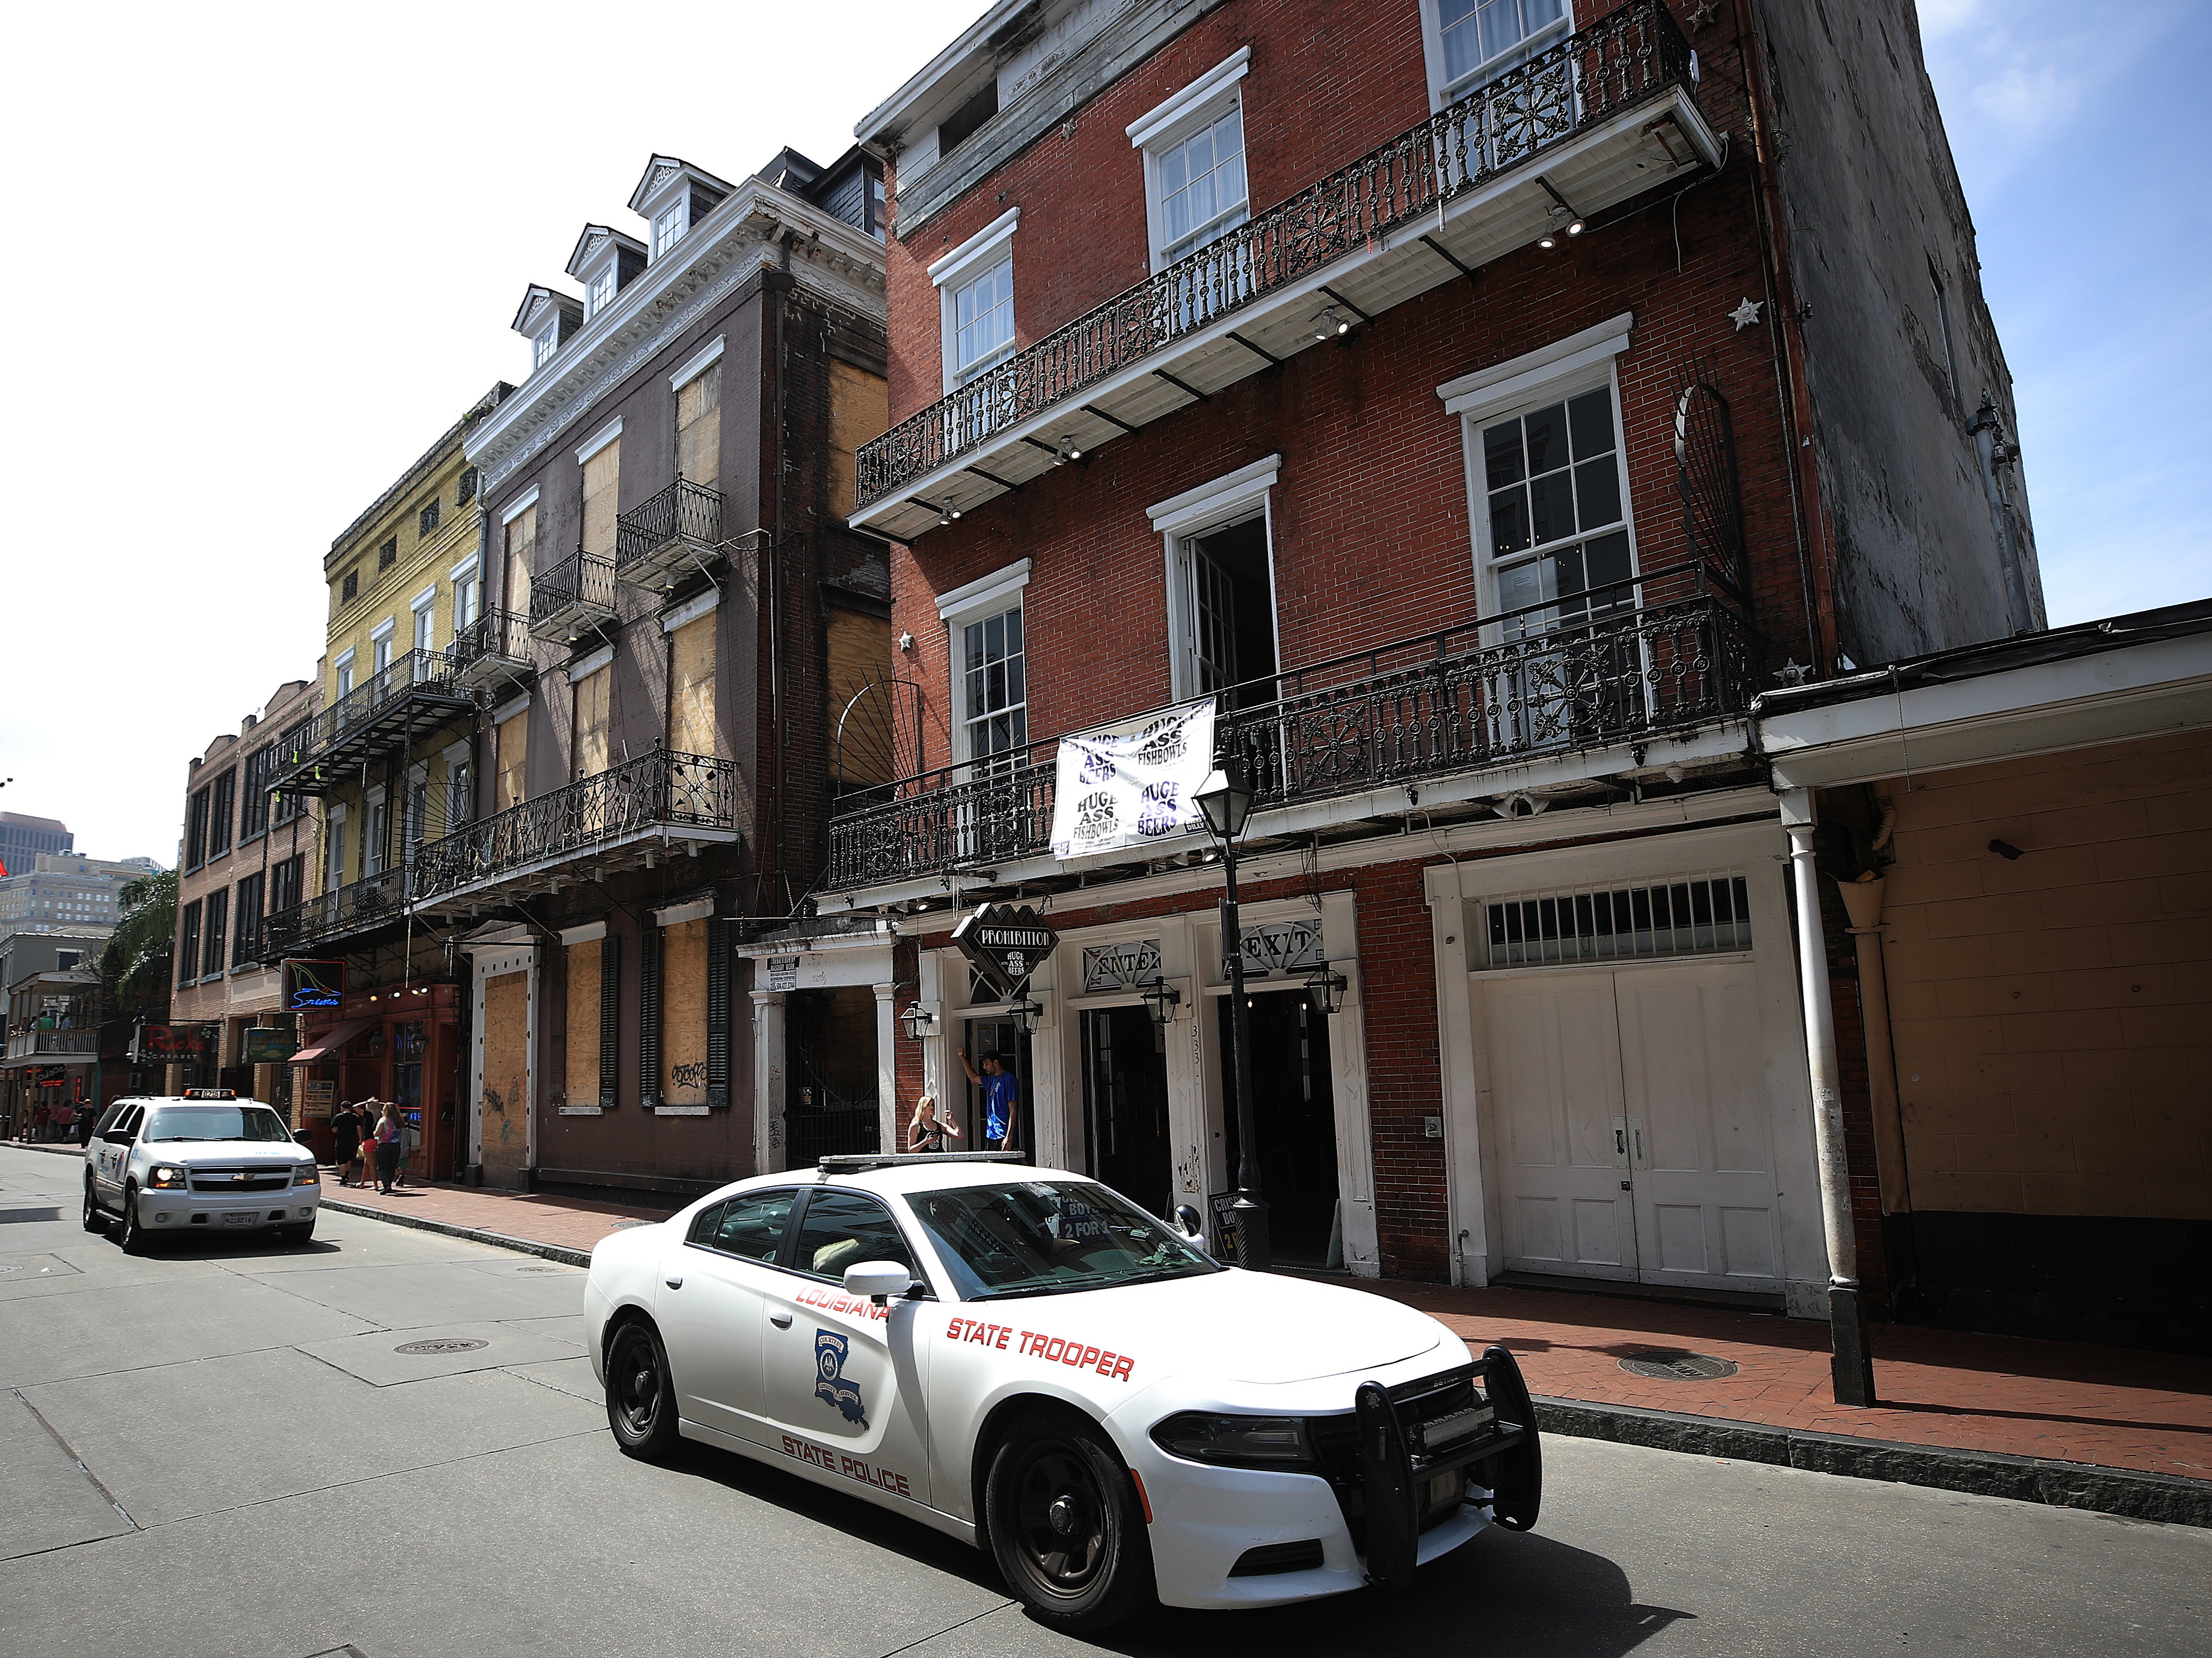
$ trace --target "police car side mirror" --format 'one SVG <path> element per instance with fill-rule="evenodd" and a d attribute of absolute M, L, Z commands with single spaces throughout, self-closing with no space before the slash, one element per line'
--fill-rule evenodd
<path fill-rule="evenodd" d="M 891 1296 L 903 1295 L 913 1284 L 915 1278 L 908 1267 L 895 1262 L 877 1260 L 855 1264 L 846 1270 L 842 1285 L 847 1295 L 866 1298 L 878 1304 L 885 1304 Z"/>
<path fill-rule="evenodd" d="M 1201 1216 L 1194 1206 L 1186 1204 L 1176 1206 L 1174 1217 L 1176 1223 L 1184 1236 L 1193 1242 L 1203 1243 L 1203 1224 Z"/>

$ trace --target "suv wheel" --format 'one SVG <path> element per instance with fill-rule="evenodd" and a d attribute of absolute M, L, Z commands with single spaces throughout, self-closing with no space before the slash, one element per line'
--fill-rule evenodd
<path fill-rule="evenodd" d="M 147 1248 L 147 1238 L 139 1218 L 137 1187 L 127 1186 L 124 1194 L 123 1218 L 118 1242 L 124 1253 L 134 1255 L 144 1254 Z"/>
<path fill-rule="evenodd" d="M 993 1457 L 985 1495 L 990 1546 L 1011 1589 L 1040 1622 L 1067 1633 L 1095 1631 L 1118 1624 L 1153 1602 L 1156 1591 L 1148 1530 L 1130 1473 L 1100 1429 L 1073 1411 L 1048 1410 L 1030 1413 L 1015 1423 Z"/>
<path fill-rule="evenodd" d="M 100 1236 L 109 1231 L 109 1218 L 98 1204 L 91 1180 L 88 1177 L 85 1186 L 82 1224 L 87 1232 Z"/>

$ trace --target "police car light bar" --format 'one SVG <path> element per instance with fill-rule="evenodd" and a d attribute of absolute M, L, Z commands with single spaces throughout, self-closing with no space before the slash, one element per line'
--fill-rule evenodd
<path fill-rule="evenodd" d="M 1017 1151 L 965 1151 L 958 1152 L 890 1154 L 839 1154 L 822 1156 L 817 1168 L 822 1174 L 861 1172 L 875 1169 L 903 1165 L 978 1163 L 1019 1163 L 1025 1161 L 1025 1154 Z"/>
<path fill-rule="evenodd" d="M 237 1097 L 237 1091 L 231 1088 L 187 1088 L 183 1092 L 183 1097 L 188 1100 L 234 1101 Z"/>

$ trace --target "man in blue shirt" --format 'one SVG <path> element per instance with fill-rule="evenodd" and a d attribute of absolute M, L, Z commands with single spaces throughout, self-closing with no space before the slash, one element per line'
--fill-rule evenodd
<path fill-rule="evenodd" d="M 984 1115 L 982 1149 L 996 1151 L 1014 1151 L 1020 1096 L 1018 1081 L 995 1051 L 981 1055 L 982 1074 L 979 1075 L 963 1047 L 958 1054 L 970 1082 L 982 1089 Z"/>

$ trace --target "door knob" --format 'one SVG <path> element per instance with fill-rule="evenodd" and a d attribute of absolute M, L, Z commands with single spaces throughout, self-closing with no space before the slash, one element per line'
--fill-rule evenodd
<path fill-rule="evenodd" d="M 1624 1180 L 1620 1182 L 1620 1187 L 1623 1192 L 1632 1191 L 1631 1181 Z"/>
<path fill-rule="evenodd" d="M 789 1328 L 793 1322 L 793 1315 L 789 1313 L 770 1313 L 769 1317 L 771 1323 L 779 1328 Z"/>
<path fill-rule="evenodd" d="M 684 1281 L 681 1275 L 667 1277 L 664 1281 L 670 1289 L 680 1289 Z"/>

